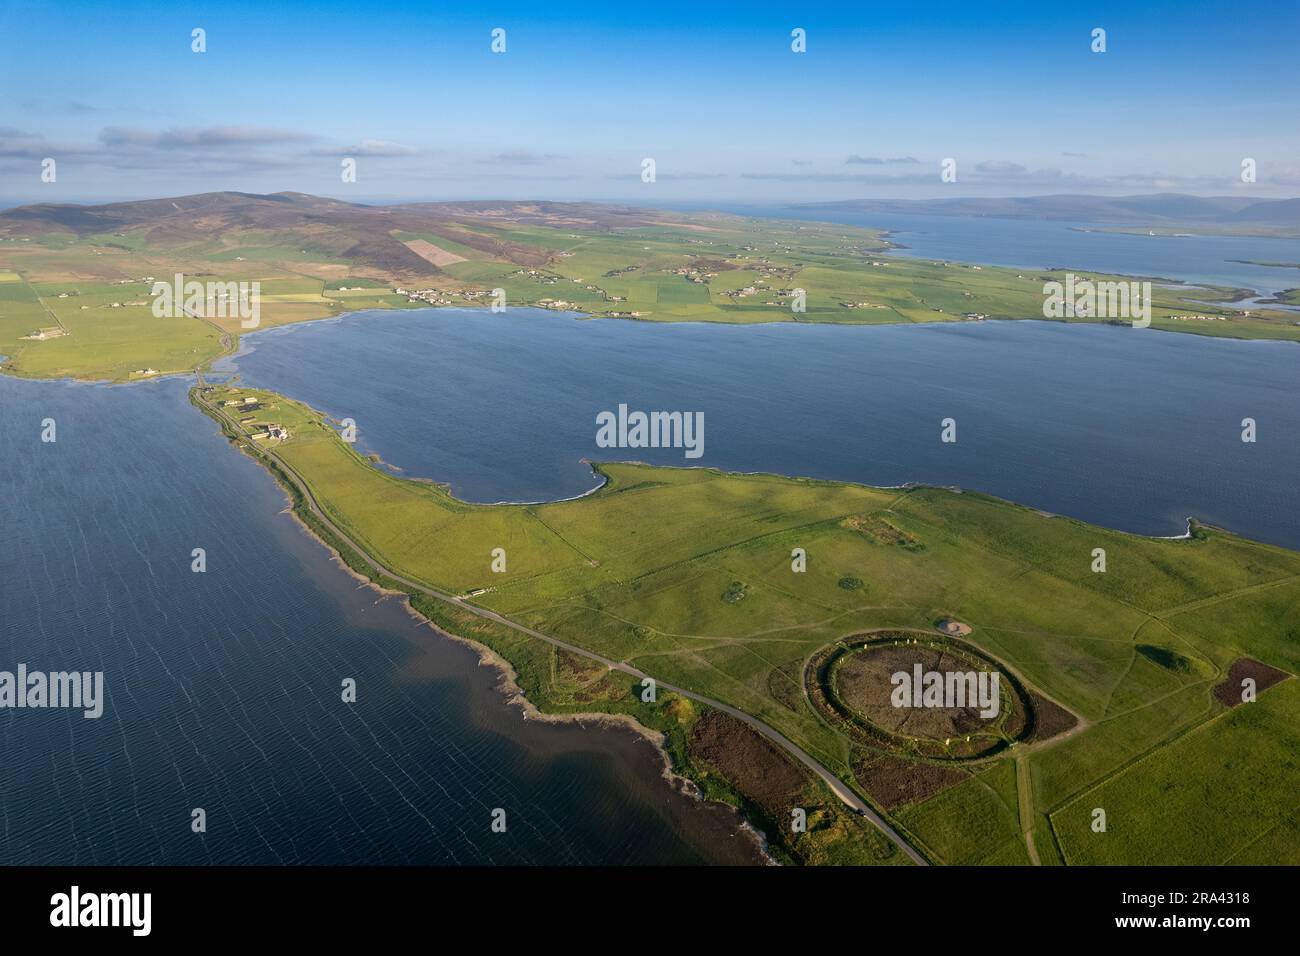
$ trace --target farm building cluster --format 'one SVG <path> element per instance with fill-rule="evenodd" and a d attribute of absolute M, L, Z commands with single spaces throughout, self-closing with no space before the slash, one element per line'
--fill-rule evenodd
<path fill-rule="evenodd" d="M 286 427 L 278 423 L 266 421 L 256 414 L 246 414 L 239 418 L 239 423 L 249 434 L 252 439 L 264 441 L 284 441 L 290 437 L 290 432 Z M 236 414 L 263 411 L 265 406 L 254 396 L 237 396 L 220 402 L 221 407 L 234 409 Z"/>

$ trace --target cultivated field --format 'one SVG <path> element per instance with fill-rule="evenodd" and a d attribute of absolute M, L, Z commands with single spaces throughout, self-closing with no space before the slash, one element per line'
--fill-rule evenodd
<path fill-rule="evenodd" d="M 41 206 L 0 212 L 0 349 L 6 371 L 25 376 L 125 380 L 141 369 L 164 373 L 194 369 L 238 345 L 238 319 L 153 318 L 148 276 L 168 282 L 177 273 L 202 281 L 261 282 L 261 328 L 364 309 L 488 305 L 499 288 L 507 306 L 533 306 L 644 321 L 887 323 L 1043 318 L 1043 284 L 1063 274 L 893 257 L 879 231 L 820 223 L 749 219 L 723 214 L 674 214 L 591 204 L 466 203 L 368 207 L 292 194 L 264 197 L 227 193 L 97 207 Z M 1220 304 L 1238 299 L 1242 290 L 1186 288 L 1155 283 L 1152 326 L 1167 330 L 1251 338 L 1300 338 L 1293 315 L 1264 309 L 1247 316 Z M 47 326 L 60 334 L 28 338 Z"/>

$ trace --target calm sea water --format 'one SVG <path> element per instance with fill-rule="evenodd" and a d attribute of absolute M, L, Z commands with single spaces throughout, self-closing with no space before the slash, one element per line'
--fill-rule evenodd
<path fill-rule="evenodd" d="M 778 324 L 756 327 L 584 320 L 537 310 L 515 309 L 503 314 L 457 310 L 377 312 L 257 333 L 235 362 L 245 381 L 285 392 L 335 416 L 356 419 L 360 445 L 409 474 L 450 482 L 456 494 L 474 501 L 555 499 L 587 492 L 596 481 L 584 460 L 632 459 L 893 485 L 912 482 L 968 488 L 1119 529 L 1154 535 L 1181 534 L 1188 515 L 1263 540 L 1300 549 L 1300 517 L 1293 496 L 1300 467 L 1300 347 L 1293 343 L 1236 341 L 1118 327 L 1029 322 L 862 327 Z M 680 450 L 604 449 L 595 446 L 596 415 L 624 403 L 633 409 L 705 412 L 705 456 L 688 461 Z M 1241 421 L 1249 416 L 1257 421 L 1258 442 L 1241 442 Z M 957 443 L 939 441 L 944 418 L 957 420 Z"/>
<path fill-rule="evenodd" d="M 496 675 L 469 650 L 415 624 L 398 601 L 359 587 L 284 513 L 285 497 L 258 465 L 233 450 L 186 399 L 187 382 L 174 380 L 116 387 L 26 382 L 0 377 L 0 541 L 0 670 L 102 670 L 107 688 L 104 717 L 87 721 L 79 711 L 0 710 L 0 864 L 243 863 L 646 863 L 755 861 L 757 852 L 729 812 L 675 794 L 660 776 L 660 762 L 650 745 L 629 732 L 529 723 L 494 690 Z M 348 676 L 358 683 L 357 703 L 343 704 L 339 684 Z M 507 833 L 490 833 L 491 810 L 507 810 Z M 207 833 L 191 833 L 191 810 L 206 809 Z M 195 547 L 207 549 L 207 573 L 189 570 Z M 45 417 L 58 423 L 55 444 L 38 440 Z"/>
<path fill-rule="evenodd" d="M 396 602 L 359 587 L 286 515 L 283 495 L 259 466 L 234 451 L 186 400 L 184 380 L 112 387 L 0 380 L 0 536 L 0 668 L 104 670 L 107 713 L 97 722 L 68 711 L 0 711 L 0 863 L 487 862 L 744 862 L 757 856 L 729 813 L 672 793 L 648 744 L 628 732 L 529 724 L 495 692 L 495 675 L 468 650 L 417 625 Z M 504 314 L 454 310 L 371 313 L 254 334 L 228 369 L 358 423 L 361 445 L 407 473 L 451 482 L 458 495 L 477 501 L 550 499 L 584 493 L 595 481 L 583 459 L 627 458 L 868 482 L 957 485 L 1137 533 L 1180 534 L 1189 515 L 1260 539 L 1300 549 L 1294 486 L 1300 470 L 1300 347 L 1287 343 L 1234 342 L 1141 330 L 1035 322 L 883 327 L 657 325 L 589 320 L 521 309 Z M 985 233 L 946 233 L 927 217 L 944 249 L 909 241 L 917 254 L 1028 266 L 1061 264 L 1274 288 L 1220 262 L 1220 249 L 1178 271 L 1176 260 L 1088 260 L 1065 246 L 990 244 Z M 705 456 L 689 461 L 678 451 L 597 449 L 594 416 L 622 402 L 636 409 L 705 412 Z M 1263 241 L 1233 258 L 1296 259 Z M 507 808 L 507 835 L 489 833 L 489 812 Z M 957 419 L 958 443 L 940 443 L 940 419 Z M 359 682 L 355 706 L 338 700 L 343 677 Z M 1210 246 L 1135 237 L 1148 253 L 1170 242 L 1185 250 Z M 208 833 L 190 832 L 191 808 L 207 810 Z M 192 548 L 207 549 L 208 573 L 190 572 Z M 1259 441 L 1240 442 L 1242 418 L 1258 420 Z M 39 442 L 40 422 L 56 418 L 58 442 Z M 1091 237 L 1049 225 L 1065 243 Z"/>
<path fill-rule="evenodd" d="M 1300 239 L 1238 236 L 1154 236 L 1115 233 L 1118 225 L 950 216 L 866 214 L 832 208 L 789 206 L 735 206 L 727 210 L 743 215 L 819 221 L 888 230 L 892 241 L 904 247 L 894 251 L 897 255 L 1033 269 L 1066 268 L 1174 279 L 1186 282 L 1248 288 L 1264 294 L 1300 286 L 1300 269 L 1253 265 L 1252 261 L 1300 264 Z"/>

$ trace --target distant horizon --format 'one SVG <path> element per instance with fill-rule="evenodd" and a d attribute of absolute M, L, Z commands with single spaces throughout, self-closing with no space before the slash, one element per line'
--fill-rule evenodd
<path fill-rule="evenodd" d="M 532 202 L 619 205 L 644 208 L 706 210 L 712 205 L 744 207 L 829 206 L 856 203 L 893 203 L 922 205 L 952 200 L 996 202 L 1036 199 L 1077 199 L 1110 200 L 1165 198 L 1244 201 L 1248 203 L 1300 201 L 1300 194 L 1252 197 L 1226 194 L 1199 194 L 1180 192 L 1136 192 L 1105 194 L 1066 192 L 1037 193 L 1030 195 L 957 195 L 926 197 L 893 197 L 877 195 L 857 195 L 834 199 L 801 199 L 790 197 L 759 198 L 747 197 L 656 200 L 652 198 L 476 194 L 468 195 L 352 196 L 288 188 L 269 191 L 223 188 L 179 193 L 138 194 L 101 198 L 69 198 L 18 200 L 0 197 L 0 210 L 32 205 L 75 205 L 94 206 L 184 198 L 201 195 L 232 194 L 260 197 L 289 194 L 297 194 L 354 204 L 374 206 L 429 203 L 495 202 L 522 203 Z"/>
<path fill-rule="evenodd" d="M 1300 449 L 1300 0 L 856 3 L 523 3 L 63 0 L 0 6 L 0 486 L 5 490 L 0 608 L 12 661 L 0 661 L 2 859 L 26 888 L 0 905 L 22 938 L 44 926 L 146 936 L 177 937 L 271 925 L 291 940 L 384 940 L 370 913 L 413 931 L 427 923 L 428 891 L 396 868 L 420 866 L 503 926 L 501 901 L 537 896 L 550 916 L 579 900 L 645 923 L 617 886 L 606 905 L 585 891 L 609 867 L 753 866 L 743 885 L 709 872 L 712 892 L 772 886 L 771 921 L 816 928 L 829 893 L 793 909 L 781 868 L 857 868 L 869 882 L 914 866 L 886 936 L 969 944 L 990 917 L 933 918 L 980 866 L 1023 937 L 1026 913 L 1050 912 L 1052 937 L 1151 928 L 1248 930 L 1286 922 L 1271 873 L 1300 862 L 1300 516 L 1293 493 Z M 508 880 L 496 896 L 452 873 L 494 867 Z"/>
<path fill-rule="evenodd" d="M 362 17 L 337 1 L 179 11 L 136 0 L 104 8 L 82 0 L 37 11 L 0 8 L 0 163 L 0 192 L 13 204 L 48 201 L 100 202 L 231 189 L 262 194 L 285 190 L 389 202 L 402 197 L 567 199 L 579 194 L 633 204 L 847 201 L 864 193 L 886 199 L 1082 194 L 1104 196 L 1156 193 L 1290 197 L 1300 188 L 1300 124 L 1292 91 L 1300 87 L 1300 67 L 1289 40 L 1300 32 L 1300 6 L 1281 0 L 1262 0 L 1246 18 L 1235 8 L 1193 10 L 1162 0 L 1141 7 L 1100 0 L 1083 13 L 1012 0 L 983 8 L 942 0 L 919 8 L 791 8 L 759 1 L 740 12 L 665 1 L 650 8 L 592 10 L 558 0 L 543 11 L 508 0 L 489 11 L 439 10 L 397 0 Z M 41 180 L 46 159 L 58 164 L 55 181 Z M 654 177 L 642 180 L 645 161 L 654 160 Z"/>

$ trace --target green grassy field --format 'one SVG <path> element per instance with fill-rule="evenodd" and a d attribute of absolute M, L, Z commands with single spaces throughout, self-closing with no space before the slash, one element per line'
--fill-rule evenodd
<path fill-rule="evenodd" d="M 1141 538 L 1034 511 L 978 494 L 921 488 L 900 491 L 801 479 L 612 463 L 599 466 L 607 485 L 581 500 L 534 505 L 479 506 L 459 501 L 438 485 L 393 476 L 355 453 L 318 413 L 281 395 L 216 389 L 210 398 L 256 393 L 293 436 L 271 449 L 308 484 L 333 523 L 394 572 L 452 593 L 508 618 L 757 716 L 799 744 L 874 804 L 873 783 L 856 775 L 863 747 L 823 720 L 804 694 L 804 666 L 815 652 L 850 634 L 889 627 L 932 633 L 936 620 L 955 617 L 974 628 L 967 640 L 1011 670 L 1028 688 L 1072 712 L 1078 726 L 1055 737 L 1016 743 L 998 757 L 961 764 L 958 778 L 891 809 L 888 816 L 936 862 L 1024 863 L 1030 856 L 1021 832 L 1031 830 L 1043 862 L 1180 862 L 1196 843 L 1161 837 L 1170 817 L 1159 797 L 1177 780 L 1192 794 L 1178 803 L 1179 825 L 1189 833 L 1216 834 L 1225 814 L 1248 813 L 1247 836 L 1275 826 L 1278 840 L 1296 834 L 1294 736 L 1296 683 L 1289 680 L 1230 712 L 1209 693 L 1233 661 L 1247 655 L 1293 674 L 1300 660 L 1295 621 L 1300 599 L 1300 555 L 1203 528 L 1182 541 Z M 1114 827 L 1103 844 L 1080 832 L 1078 808 L 1103 798 Z M 1265 852 L 1244 838 L 1215 844 L 1221 854 Z M 1108 550 L 1107 574 L 1089 569 L 1095 546 Z M 807 571 L 792 570 L 792 549 L 807 553 Z M 506 570 L 493 571 L 493 551 L 505 549 Z M 1027 761 L 1024 785 L 1013 770 L 1016 759 Z M 1230 787 L 1221 778 L 1235 769 L 1244 775 Z"/>
<path fill-rule="evenodd" d="M 233 223 L 188 237 L 157 238 L 150 224 L 79 236 L 64 232 L 0 237 L 0 355 L 8 356 L 4 370 L 24 376 L 124 380 L 137 368 L 172 372 L 201 367 L 223 352 L 221 332 L 234 349 L 241 329 L 237 320 L 152 319 L 148 276 L 260 282 L 262 327 L 321 318 L 361 309 L 486 304 L 489 290 L 504 289 L 508 306 L 535 306 L 656 322 L 706 321 L 744 324 L 783 321 L 860 324 L 1043 318 L 1044 282 L 1064 278 L 1060 272 L 1027 271 L 889 256 L 881 232 L 831 224 L 748 219 L 721 214 L 654 214 L 654 221 L 604 229 L 576 223 L 560 213 L 539 219 L 526 209 L 516 217 L 458 212 L 455 219 L 433 217 L 427 230 L 394 229 L 358 242 L 323 221 L 275 229 Z M 1293 314 L 1264 309 L 1245 317 L 1226 305 L 1240 290 L 1153 285 L 1153 289 L 1152 328 L 1209 335 L 1300 340 Z M 428 274 L 411 275 L 408 243 L 427 242 L 460 259 L 437 268 L 414 259 Z M 62 324 L 65 335 L 35 340 L 26 337 L 39 329 Z M 804 291 L 804 310 L 793 309 L 796 289 Z"/>
<path fill-rule="evenodd" d="M 222 354 L 221 331 L 209 324 L 188 317 L 160 319 L 151 314 L 149 282 L 54 282 L 33 284 L 21 281 L 0 283 L 0 353 L 9 357 L 5 371 L 35 378 L 69 377 L 119 381 L 131 378 L 139 370 L 149 369 L 162 373 L 190 370 Z M 41 341 L 24 338 L 41 329 L 63 333 Z"/>
<path fill-rule="evenodd" d="M 1237 863 L 1242 855 L 1260 862 L 1294 863 L 1300 856 L 1295 840 L 1294 817 L 1300 810 L 1300 790 L 1295 786 L 1300 770 L 1300 684 L 1292 679 L 1268 691 L 1255 705 L 1243 705 L 1198 725 L 1055 811 L 1051 817 L 1068 863 L 1111 864 L 1152 858 L 1178 865 L 1213 865 Z M 1093 832 L 1090 825 L 1094 808 L 1106 809 L 1106 832 Z M 1157 801 L 1160 815 L 1155 818 L 1143 807 Z"/>

